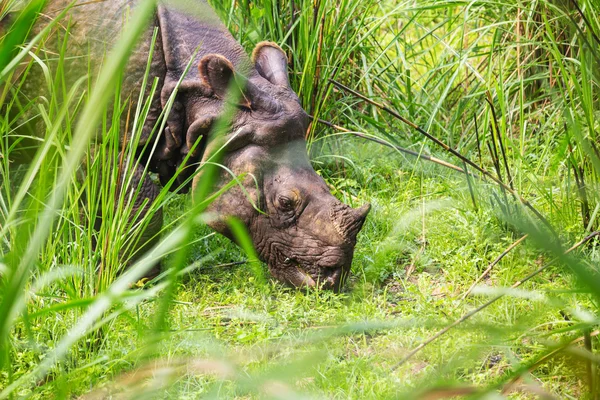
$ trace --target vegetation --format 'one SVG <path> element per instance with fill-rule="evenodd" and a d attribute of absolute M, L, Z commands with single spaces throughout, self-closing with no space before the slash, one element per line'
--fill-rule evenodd
<path fill-rule="evenodd" d="M 524 398 L 596 398 L 600 392 L 598 345 L 600 285 L 597 231 L 600 224 L 599 84 L 600 80 L 600 7 L 595 0 L 497 2 L 342 0 L 221 0 L 212 4 L 239 41 L 250 51 L 259 40 L 274 40 L 288 52 L 293 85 L 314 120 L 308 134 L 313 163 L 337 197 L 354 206 L 369 200 L 374 207 L 359 237 L 351 281 L 342 293 L 292 290 L 265 279 L 246 253 L 200 224 L 198 217 L 210 198 L 201 194 L 194 207 L 189 196 L 170 193 L 166 187 L 154 207 L 164 205 L 167 219 L 161 244 L 126 270 L 121 255 L 148 221 L 130 226 L 131 202 L 116 189 L 117 173 L 103 171 L 101 159 L 131 171 L 135 141 L 128 143 L 122 159 L 118 120 L 129 114 L 133 132 L 139 131 L 150 106 L 144 92 L 135 110 L 118 93 L 117 78 L 154 5 L 149 0 L 138 7 L 99 76 L 75 81 L 79 90 L 66 87 L 73 80 L 65 66 L 68 34 L 61 55 L 39 50 L 47 32 L 28 34 L 44 2 L 2 2 L 0 14 L 25 4 L 0 42 L 0 79 L 3 83 L 0 154 L 0 398 L 149 398 L 301 398 L 443 398 L 455 396 Z M 11 152 L 31 138 L 18 136 L 18 122 L 33 116 L 41 122 L 36 155 L 27 165 L 11 165 Z M 25 104 L 15 97 L 32 73 L 41 75 L 48 97 Z M 149 283 L 139 279 L 162 256 L 166 274 Z M 102 227 L 95 229 L 96 215 L 103 215 Z"/>

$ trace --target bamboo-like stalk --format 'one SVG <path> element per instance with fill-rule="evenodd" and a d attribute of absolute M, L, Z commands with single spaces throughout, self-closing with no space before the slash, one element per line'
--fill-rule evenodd
<path fill-rule="evenodd" d="M 312 120 L 337 130 L 377 143 L 384 146 L 389 147 L 401 152 L 417 157 L 417 158 L 429 161 L 464 174 L 469 174 L 464 169 L 445 161 L 429 155 L 417 152 L 398 146 L 375 137 L 373 137 L 361 132 L 356 132 L 322 119 L 316 119 L 312 116 L 309 116 Z"/>
<path fill-rule="evenodd" d="M 527 368 L 527 371 L 532 371 L 555 355 L 564 350 L 568 347 L 586 340 L 586 337 L 595 337 L 600 335 L 600 330 L 596 330 L 593 332 L 589 332 L 585 335 L 570 341 L 567 343 L 556 348 L 544 356 L 537 360 Z M 503 387 L 501 394 L 506 394 L 510 392 L 521 379 L 522 374 L 519 374 Z"/>
<path fill-rule="evenodd" d="M 528 237 L 528 233 L 514 242 L 499 255 L 493 262 L 489 264 L 485 271 L 482 273 L 462 296 L 462 301 L 470 294 L 473 289 L 493 268 L 496 265 L 508 254 Z"/>
<path fill-rule="evenodd" d="M 514 191 L 513 181 L 508 164 L 506 153 L 502 139 L 501 133 L 499 127 L 498 120 L 493 102 L 491 95 L 488 90 L 486 93 L 486 100 L 489 105 L 492 114 L 492 118 L 491 122 L 492 126 L 492 141 L 495 151 L 496 149 L 495 140 L 497 140 L 499 149 L 503 159 L 508 184 Z M 498 154 L 496 154 L 498 167 L 498 175 L 501 180 Z"/>

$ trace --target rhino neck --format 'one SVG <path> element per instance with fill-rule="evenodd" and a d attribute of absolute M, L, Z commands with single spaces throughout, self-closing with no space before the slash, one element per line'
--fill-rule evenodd
<path fill-rule="evenodd" d="M 203 57 L 210 54 L 221 55 L 231 62 L 236 70 L 251 79 L 258 75 L 245 51 L 222 23 L 214 11 L 205 0 L 179 0 L 172 4 L 167 0 L 163 0 L 158 7 L 156 20 L 160 31 L 160 44 L 165 68 L 163 86 L 161 90 L 161 104 L 163 108 L 177 87 L 177 99 L 169 116 L 167 124 L 168 130 L 161 136 L 158 146 L 158 151 L 154 153 L 152 162 L 164 185 L 171 178 L 177 169 L 184 165 L 184 160 L 188 157 L 184 168 L 177 178 L 177 183 L 182 183 L 188 179 L 205 154 L 211 152 L 207 146 L 211 141 L 213 123 L 221 114 L 222 104 L 213 97 L 201 82 L 198 66 Z M 189 65 L 189 70 L 178 87 L 178 84 Z M 188 183 L 181 191 L 190 189 Z M 183 3 L 186 8 L 178 8 Z"/>
<path fill-rule="evenodd" d="M 212 8 L 204 0 L 199 2 L 187 2 L 185 11 L 178 9 L 173 6 L 160 5 L 157 12 L 166 67 L 171 78 L 179 79 L 184 72 L 191 60 L 192 64 L 185 79 L 190 80 L 198 79 L 198 72 L 196 67 L 203 56 L 209 54 L 219 54 L 228 59 L 235 67 L 239 71 L 247 75 L 252 75 L 253 69 L 250 65 L 249 58 L 244 50 L 222 23 Z M 194 56 L 195 50 L 199 51 Z"/>

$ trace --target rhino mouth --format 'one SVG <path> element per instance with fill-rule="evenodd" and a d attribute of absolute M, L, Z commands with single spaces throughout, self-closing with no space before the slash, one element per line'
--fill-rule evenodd
<path fill-rule="evenodd" d="M 331 290 L 338 292 L 341 288 L 348 274 L 348 269 L 343 266 L 336 266 L 324 267 L 313 265 L 303 267 L 300 263 L 286 259 L 283 265 L 275 266 L 268 265 L 273 276 L 287 284 L 297 288 L 315 288 Z"/>

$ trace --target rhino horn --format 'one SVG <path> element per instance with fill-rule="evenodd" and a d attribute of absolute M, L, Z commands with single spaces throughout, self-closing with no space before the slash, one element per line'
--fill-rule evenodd
<path fill-rule="evenodd" d="M 369 202 L 358 208 L 352 208 L 342 203 L 339 203 L 332 206 L 330 215 L 336 230 L 345 241 L 349 243 L 355 243 L 357 234 L 361 229 L 371 208 Z"/>

